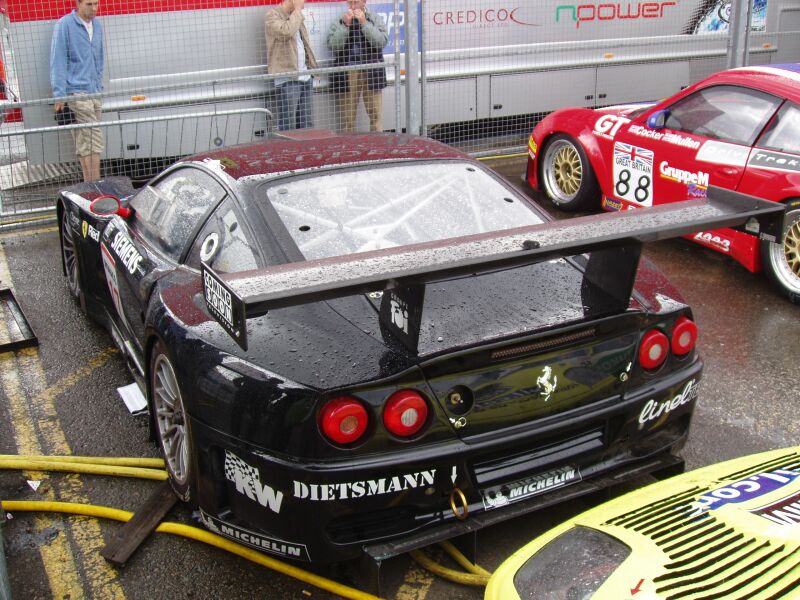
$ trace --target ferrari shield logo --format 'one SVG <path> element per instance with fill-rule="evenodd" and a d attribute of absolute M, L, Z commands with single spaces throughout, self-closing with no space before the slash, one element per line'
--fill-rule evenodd
<path fill-rule="evenodd" d="M 87 236 L 88 230 L 88 223 L 85 221 L 83 221 L 82 224 L 82 233 L 84 240 Z"/>
<path fill-rule="evenodd" d="M 545 365 L 542 375 L 539 376 L 536 381 L 540 391 L 540 396 L 544 397 L 544 401 L 548 401 L 550 397 L 556 389 L 557 383 L 557 376 L 553 375 L 551 367 Z"/>

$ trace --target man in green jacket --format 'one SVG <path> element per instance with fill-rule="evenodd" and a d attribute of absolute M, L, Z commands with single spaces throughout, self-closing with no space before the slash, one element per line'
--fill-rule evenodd
<path fill-rule="evenodd" d="M 312 104 L 313 86 L 313 78 L 305 71 L 318 67 L 304 22 L 303 9 L 305 0 L 285 0 L 267 13 L 265 21 L 268 70 L 269 74 L 280 73 L 287 74 L 274 79 L 278 105 L 278 131 L 313 127 L 313 108 Z"/>
<path fill-rule="evenodd" d="M 330 28 L 327 40 L 327 44 L 334 56 L 334 65 L 345 66 L 384 62 L 383 49 L 389 40 L 386 27 L 381 16 L 366 10 L 366 0 L 347 0 L 348 9 Z M 330 77 L 332 90 L 339 93 L 343 127 L 344 131 L 353 132 L 359 99 L 362 98 L 370 123 L 370 131 L 380 131 L 382 116 L 382 91 L 386 86 L 386 68 L 382 65 L 373 69 L 338 72 Z"/>

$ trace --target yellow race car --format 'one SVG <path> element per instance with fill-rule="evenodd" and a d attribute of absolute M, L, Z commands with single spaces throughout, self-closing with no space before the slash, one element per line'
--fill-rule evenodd
<path fill-rule="evenodd" d="M 759 599 L 800 598 L 800 446 L 748 456 L 716 464 L 659 482 L 617 498 L 585 512 L 543 534 L 513 554 L 493 574 L 486 589 L 485 600 L 540 599 L 548 600 L 621 599 Z"/>

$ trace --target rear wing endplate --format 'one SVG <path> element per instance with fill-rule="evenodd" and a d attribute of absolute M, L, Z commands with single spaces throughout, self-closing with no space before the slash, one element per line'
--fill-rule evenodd
<path fill-rule="evenodd" d="M 586 216 L 506 230 L 396 248 L 287 264 L 247 272 L 219 275 L 206 264 L 202 266 L 204 296 L 210 313 L 243 349 L 247 349 L 246 319 L 263 315 L 273 309 L 383 290 L 380 322 L 408 349 L 415 352 L 418 338 L 425 284 L 446 279 L 471 276 L 499 269 L 525 265 L 552 259 L 590 253 L 583 276 L 621 311 L 629 304 L 642 244 L 723 227 L 737 227 L 772 243 L 780 238 L 785 207 L 781 204 L 710 186 L 707 198 L 660 205 L 655 207 Z"/>

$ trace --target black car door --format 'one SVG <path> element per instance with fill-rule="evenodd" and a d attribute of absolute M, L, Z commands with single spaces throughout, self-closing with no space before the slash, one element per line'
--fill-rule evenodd
<path fill-rule="evenodd" d="M 183 165 L 168 172 L 158 180 L 139 191 L 129 203 L 133 211 L 128 219 L 115 218 L 104 231 L 103 261 L 109 287 L 118 318 L 120 332 L 135 346 L 136 353 L 141 356 L 144 339 L 146 309 L 156 281 L 176 267 L 209 213 L 226 194 L 224 187 L 207 171 L 188 165 Z"/>

